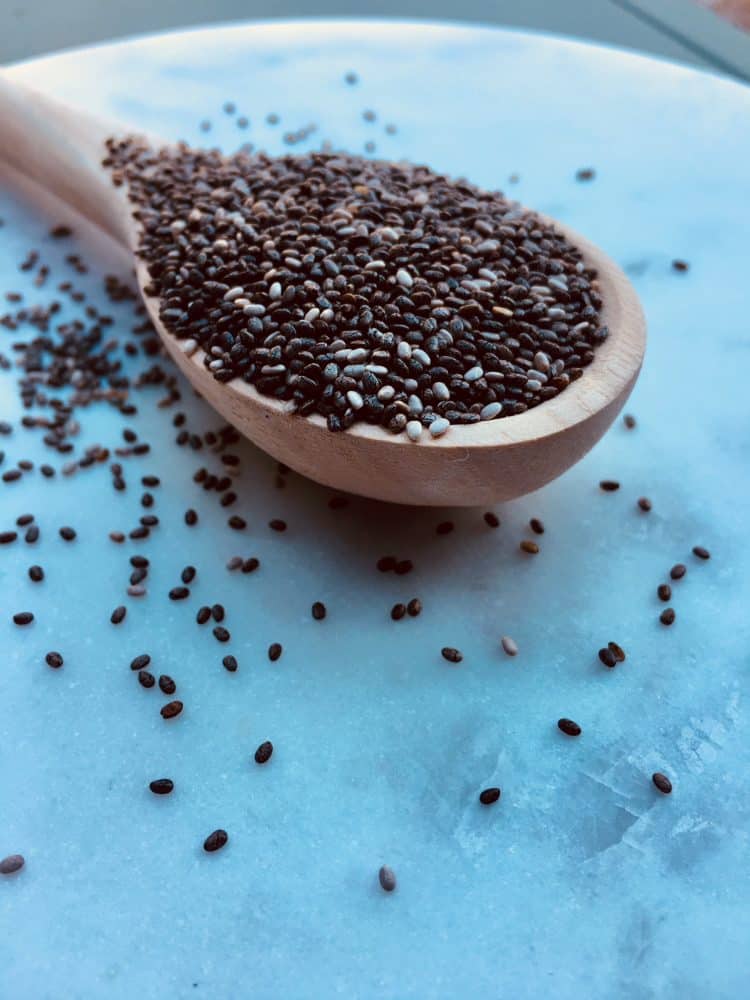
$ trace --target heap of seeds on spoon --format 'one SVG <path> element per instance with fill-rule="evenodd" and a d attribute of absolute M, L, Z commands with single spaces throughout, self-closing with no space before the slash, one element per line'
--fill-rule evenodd
<path fill-rule="evenodd" d="M 116 184 L 127 183 L 141 231 L 139 251 L 149 270 L 151 294 L 159 297 L 161 322 L 190 351 L 204 350 L 204 362 L 219 382 L 241 379 L 302 415 L 321 414 L 332 432 L 344 430 L 360 420 L 418 440 L 425 428 L 436 438 L 455 425 L 516 415 L 557 395 L 582 374 L 608 330 L 600 325 L 596 272 L 583 264 L 581 253 L 549 224 L 501 196 L 412 164 L 370 160 L 343 152 L 277 156 L 236 154 L 231 157 L 182 145 L 156 151 L 137 139 L 109 140 L 106 162 Z"/>

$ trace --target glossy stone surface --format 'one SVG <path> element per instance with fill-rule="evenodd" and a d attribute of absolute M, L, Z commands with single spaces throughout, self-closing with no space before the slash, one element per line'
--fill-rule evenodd
<path fill-rule="evenodd" d="M 201 141 L 200 119 L 216 123 L 208 136 L 229 150 L 246 139 L 278 153 L 283 132 L 318 121 L 315 136 L 359 151 L 371 137 L 383 157 L 408 157 L 507 191 L 585 232 L 628 269 L 642 297 L 651 329 L 645 369 L 630 404 L 638 427 L 616 426 L 583 463 L 539 494 L 497 509 L 502 526 L 491 530 L 479 511 L 423 511 L 360 501 L 331 511 L 326 491 L 293 477 L 277 491 L 273 462 L 243 443 L 239 503 L 228 512 L 191 481 L 200 463 L 219 471 L 216 456 L 174 448 L 171 412 L 157 409 L 158 389 L 136 394 L 139 415 L 126 421 L 102 405 L 82 413 L 81 444 L 118 444 L 126 422 L 152 444 L 152 455 L 123 461 L 129 489 L 115 494 L 104 467 L 47 482 L 37 472 L 0 488 L 0 531 L 26 511 L 35 512 L 43 537 L 0 548 L 0 804 L 0 856 L 23 853 L 25 869 L 0 881 L 0 992 L 10 997 L 540 997 L 739 997 L 748 985 L 748 663 L 750 408 L 744 377 L 750 352 L 747 316 L 750 92 L 717 78 L 610 50 L 515 33 L 362 23 L 253 26 L 153 38 L 42 60 L 14 71 L 65 99 L 170 137 Z M 127 270 L 122 257 L 79 224 L 77 243 L 53 243 L 43 234 L 65 214 L 28 198 L 5 176 L 0 186 L 0 287 L 40 297 L 16 265 L 30 246 L 39 246 L 56 282 L 68 276 L 61 257 L 75 249 L 95 264 L 88 278 L 73 279 L 103 305 L 101 273 Z M 5 470 L 21 457 L 61 465 L 20 422 L 14 376 L 0 371 L 0 408 L 16 429 L 0 440 Z M 150 540 L 115 547 L 106 533 L 138 521 L 141 474 L 161 475 L 154 511 L 163 521 Z M 173 676 L 185 710 L 170 723 L 158 714 L 167 697 L 139 686 L 129 661 L 147 650 L 153 673 Z M 198 605 L 223 602 L 233 642 L 221 645 L 193 621 Z M 675 562 L 686 562 L 687 576 L 672 584 L 676 623 L 664 629 L 655 589 Z M 147 598 L 127 600 L 128 557 L 138 551 L 152 559 Z M 197 431 L 220 423 L 185 389 L 182 408 Z M 415 561 L 410 575 L 379 574 L 374 562 L 387 553 Z M 199 570 L 187 602 L 166 598 L 188 562 Z M 389 608 L 418 595 L 425 606 L 420 616 L 392 622 Z M 612 639 L 625 647 L 627 660 L 608 671 L 596 655 Z M 261 558 L 256 574 L 229 574 L 224 563 L 234 554 Z M 229 832 L 228 846 L 209 856 L 202 842 L 217 827 Z M 251 119 L 246 133 L 220 110 L 229 98 Z M 383 893 L 377 875 L 384 863 L 395 871 L 397 890 Z M 129 337 L 129 309 L 113 306 L 116 334 Z M 165 776 L 176 782 L 171 796 L 154 796 L 148 782 Z M 572 740 L 556 728 L 559 717 L 575 719 L 584 733 Z M 675 789 L 665 798 L 651 784 L 654 771 L 667 773 Z M 263 741 L 273 741 L 274 756 L 260 768 L 252 756 Z M 502 788 L 501 801 L 487 809 L 477 798 L 490 785 Z M 34 561 L 45 567 L 46 581 L 32 585 L 25 572 Z M 121 602 L 130 607 L 124 624 L 111 626 L 109 614 Z M 461 649 L 463 661 L 453 666 L 439 655 L 445 645 Z M 244 534 L 225 527 L 230 511 L 247 518 Z M 0 352 L 29 334 L 0 331 Z M 10 617 L 32 609 L 37 621 L 23 630 Z M 318 599 L 327 605 L 327 619 L 314 622 L 309 609 Z M 518 551 L 524 536 L 540 543 L 536 557 Z M 520 652 L 511 660 L 499 644 L 512 635 Z M 43 662 L 50 649 L 65 657 L 58 671 Z M 712 550 L 708 563 L 690 555 L 695 543 Z M 71 544 L 56 534 L 65 523 L 79 531 Z M 194 529 L 182 522 L 187 506 L 201 515 Z M 576 183 L 575 171 L 589 165 L 596 179 Z M 622 482 L 616 494 L 598 490 L 607 477 Z M 284 535 L 267 528 L 275 516 L 289 523 Z M 266 656 L 272 641 L 285 647 L 277 663 Z M 530 533 L 530 517 L 544 520 L 545 535 Z M 240 661 L 235 674 L 220 662 L 230 652 Z M 436 524 L 451 518 L 456 530 L 437 536 Z M 649 515 L 635 507 L 642 494 L 654 501 Z M 678 256 L 691 264 L 687 274 L 670 269 Z M 343 83 L 350 68 L 361 75 L 357 87 Z"/>

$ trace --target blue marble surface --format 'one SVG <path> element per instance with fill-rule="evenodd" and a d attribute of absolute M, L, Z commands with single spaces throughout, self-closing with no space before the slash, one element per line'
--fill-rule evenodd
<path fill-rule="evenodd" d="M 639 420 L 631 432 L 619 422 L 583 462 L 540 493 L 497 509 L 502 527 L 487 529 L 480 512 L 396 508 L 356 499 L 342 511 L 328 509 L 328 491 L 294 477 L 278 491 L 273 462 L 243 443 L 238 511 L 249 520 L 245 534 L 228 531 L 225 512 L 191 480 L 199 463 L 219 469 L 217 456 L 179 450 L 158 390 L 137 393 L 138 416 L 128 421 L 152 446 L 152 455 L 124 460 L 128 491 L 115 494 L 105 467 L 46 482 L 36 471 L 0 489 L 0 530 L 26 510 L 36 513 L 42 539 L 0 548 L 0 855 L 23 852 L 26 869 L 0 881 L 0 996 L 5 1000 L 158 997 L 254 998 L 745 997 L 750 992 L 748 654 L 750 439 L 748 288 L 750 91 L 719 78 L 617 51 L 506 31 L 359 23 L 247 26 L 150 38 L 44 59 L 13 71 L 76 104 L 166 135 L 200 141 L 199 119 L 213 119 L 211 139 L 230 150 L 246 139 L 277 153 L 283 131 L 316 121 L 315 145 L 324 139 L 359 150 L 372 137 L 380 155 L 415 159 L 512 193 L 589 235 L 629 271 L 644 302 L 651 332 L 645 368 L 628 408 Z M 44 236 L 65 214 L 1 176 L 0 285 L 42 299 L 16 265 L 30 246 L 39 246 L 56 282 L 68 276 L 61 258 L 75 247 Z M 16 429 L 0 441 L 7 469 L 20 458 L 49 459 L 37 432 L 22 430 L 14 374 L 0 371 L 0 408 Z M 186 711 L 171 725 L 158 715 L 165 696 L 139 688 L 128 661 L 144 650 L 175 680 Z M 115 547 L 106 533 L 138 521 L 141 474 L 161 474 L 155 510 L 163 522 L 149 541 Z M 102 304 L 101 273 L 128 271 L 120 253 L 79 224 L 75 249 L 96 265 L 76 283 Z M 78 446 L 118 443 L 124 420 L 102 404 L 84 412 Z M 197 605 L 224 602 L 233 644 L 221 647 L 193 622 Z M 655 587 L 683 559 L 689 572 L 674 588 L 675 626 L 660 627 Z M 153 560 L 146 599 L 125 599 L 129 555 L 138 550 Z M 414 560 L 416 570 L 403 578 L 375 573 L 374 560 L 388 551 Z M 190 601 L 175 605 L 166 596 L 187 562 L 199 568 Z M 186 388 L 181 406 L 195 430 L 220 424 Z M 536 559 L 518 553 L 531 515 L 548 525 Z M 595 652 L 611 638 L 627 648 L 627 662 L 607 672 Z M 223 564 L 234 553 L 259 556 L 262 568 L 250 576 L 228 574 Z M 418 594 L 425 605 L 421 617 L 393 623 L 389 607 Z M 202 839 L 219 825 L 231 834 L 226 850 L 205 856 Z M 229 98 L 252 120 L 245 134 L 219 108 Z M 383 862 L 397 871 L 398 889 L 386 896 L 376 881 Z M 146 786 L 161 775 L 175 779 L 175 793 L 160 800 Z M 584 735 L 570 741 L 555 728 L 560 715 L 578 720 Z M 650 783 L 655 769 L 671 775 L 675 793 L 663 798 Z M 498 806 L 480 807 L 478 791 L 495 783 L 504 790 Z M 276 745 L 271 763 L 258 768 L 251 755 L 265 738 Z M 116 334 L 129 337 L 130 311 L 113 306 Z M 15 628 L 10 615 L 30 608 L 37 617 L 31 628 Z M 521 652 L 512 660 L 498 646 L 501 634 L 513 635 Z M 46 567 L 45 583 L 32 585 L 25 571 L 33 561 Z M 124 625 L 112 627 L 109 612 L 122 601 L 130 606 Z M 464 651 L 459 667 L 440 659 L 444 644 Z M 265 650 L 272 640 L 285 644 L 281 660 L 269 664 Z M 43 663 L 49 648 L 66 657 L 58 672 Z M 324 623 L 309 617 L 314 599 L 329 606 Z M 594 182 L 575 183 L 576 168 L 595 166 Z M 220 666 L 230 648 L 241 664 L 235 675 Z M 600 493 L 598 480 L 620 479 L 619 493 Z M 58 538 L 63 523 L 79 530 L 73 545 Z M 690 555 L 694 543 L 712 549 L 707 564 Z M 272 516 L 289 521 L 285 536 L 268 530 Z M 451 516 L 454 533 L 436 537 L 436 523 Z M 201 514 L 192 530 L 181 519 L 188 505 Z M 654 501 L 649 516 L 634 507 L 643 493 Z M 675 256 L 691 262 L 686 275 L 670 269 Z M 1 352 L 22 335 L 0 331 Z M 262 121 L 269 110 L 283 118 L 275 130 Z M 361 74 L 356 88 L 342 82 L 349 68 Z M 367 106 L 379 113 L 375 126 L 361 120 Z"/>

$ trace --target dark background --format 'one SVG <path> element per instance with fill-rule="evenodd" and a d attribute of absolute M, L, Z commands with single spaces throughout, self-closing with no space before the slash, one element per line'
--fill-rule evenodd
<path fill-rule="evenodd" d="M 434 0 L 429 4 L 415 0 L 119 0 L 0 0 L 0 64 L 64 48 L 136 34 L 220 21 L 328 16 L 344 18 L 358 16 L 470 21 L 548 31 L 623 46 L 717 70 L 750 80 L 750 37 L 708 8 L 713 5 L 741 24 L 746 13 L 750 18 L 750 0 L 625 0 L 460 0 Z"/>

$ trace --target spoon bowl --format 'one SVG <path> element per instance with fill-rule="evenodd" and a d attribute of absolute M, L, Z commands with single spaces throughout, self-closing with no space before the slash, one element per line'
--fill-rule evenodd
<path fill-rule="evenodd" d="M 538 489 L 567 470 L 593 447 L 618 415 L 638 378 L 645 350 L 646 326 L 636 292 L 620 268 L 595 245 L 556 220 L 553 225 L 582 252 L 586 265 L 596 269 L 603 305 L 599 319 L 611 331 L 580 378 L 553 398 L 521 414 L 465 426 L 455 425 L 441 438 L 423 435 L 418 444 L 376 425 L 356 424 L 344 433 L 331 433 L 320 415 L 301 417 L 289 412 L 287 403 L 259 394 L 253 386 L 239 380 L 219 383 L 205 366 L 202 349 L 188 354 L 184 343 L 169 334 L 159 319 L 159 301 L 143 292 L 150 282 L 145 263 L 134 256 L 136 275 L 148 312 L 165 348 L 195 390 L 229 422 L 256 445 L 295 471 L 334 489 L 397 503 L 434 506 L 476 506 L 513 499 Z M 102 164 L 106 137 L 132 132 L 118 123 L 100 121 L 0 76 L 0 157 L 67 203 L 136 254 L 139 234 L 124 187 L 116 188 Z"/>

